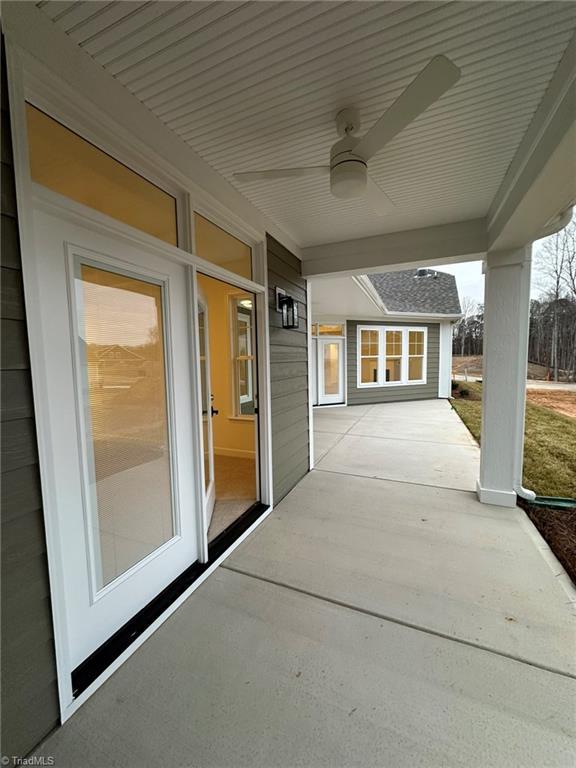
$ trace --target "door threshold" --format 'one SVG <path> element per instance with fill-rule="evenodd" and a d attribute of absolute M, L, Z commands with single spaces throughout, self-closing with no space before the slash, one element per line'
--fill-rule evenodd
<path fill-rule="evenodd" d="M 271 507 L 257 501 L 226 529 L 219 534 L 208 547 L 208 562 L 204 563 L 195 562 L 185 570 L 86 659 L 72 671 L 72 689 L 74 702 L 103 675 L 110 669 L 110 674 L 118 667 L 110 668 L 126 652 L 133 652 L 142 643 L 137 643 L 139 639 L 143 642 L 171 613 L 195 589 L 271 511 Z"/>

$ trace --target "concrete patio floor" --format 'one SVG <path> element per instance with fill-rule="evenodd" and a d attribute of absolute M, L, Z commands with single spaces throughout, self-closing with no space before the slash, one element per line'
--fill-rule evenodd
<path fill-rule="evenodd" d="M 576 688 L 574 605 L 539 550 L 543 544 L 521 510 L 481 506 L 470 489 L 478 462 L 478 449 L 446 402 L 415 403 L 315 411 L 318 466 L 276 508 L 272 514 L 67 723 L 47 740 L 37 755 L 54 756 L 56 766 L 183 766 L 201 768 L 388 767 L 566 768 L 573 765 Z M 399 455 L 418 458 L 410 465 L 411 483 Z"/>

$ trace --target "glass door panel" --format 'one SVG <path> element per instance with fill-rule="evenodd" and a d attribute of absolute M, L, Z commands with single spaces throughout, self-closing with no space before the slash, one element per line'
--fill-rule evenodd
<path fill-rule="evenodd" d="M 318 357 L 318 405 L 342 403 L 344 399 L 344 382 L 343 339 L 329 339 L 318 337 L 317 341 Z"/>
<path fill-rule="evenodd" d="M 340 388 L 339 373 L 339 355 L 340 345 L 336 342 L 332 342 L 323 345 L 324 351 L 323 357 L 324 371 L 324 395 L 333 395 L 338 394 Z"/>
<path fill-rule="evenodd" d="M 98 589 L 102 588 L 173 537 L 174 528 L 171 481 L 171 455 L 169 441 L 162 289 L 159 285 L 85 264 L 79 264 L 76 275 L 77 319 L 83 377 L 83 387 L 90 518 L 95 540 L 94 564 Z"/>

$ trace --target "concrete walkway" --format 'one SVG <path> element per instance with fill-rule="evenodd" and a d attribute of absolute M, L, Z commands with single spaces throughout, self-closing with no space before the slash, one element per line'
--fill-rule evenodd
<path fill-rule="evenodd" d="M 316 411 L 318 466 L 278 505 L 274 512 L 63 728 L 50 737 L 38 754 L 54 757 L 56 766 L 234 768 L 350 767 L 407 768 L 566 768 L 573 765 L 576 687 L 574 614 L 569 597 L 538 549 L 542 544 L 521 510 L 482 506 L 471 491 L 479 451 L 446 403 L 434 402 Z"/>
<path fill-rule="evenodd" d="M 529 389 L 555 390 L 576 392 L 576 383 L 568 382 L 559 382 L 531 379 L 526 380 L 526 388 Z M 459 374 L 453 374 L 452 379 L 461 382 L 469 381 L 476 382 L 482 382 L 482 376 L 475 376 L 469 375 L 467 376 Z"/>
<path fill-rule="evenodd" d="M 315 410 L 315 462 L 317 468 L 326 471 L 465 490 L 474 490 L 479 470 L 479 451 L 477 443 L 446 400 L 431 400 L 335 408 L 320 408 Z"/>

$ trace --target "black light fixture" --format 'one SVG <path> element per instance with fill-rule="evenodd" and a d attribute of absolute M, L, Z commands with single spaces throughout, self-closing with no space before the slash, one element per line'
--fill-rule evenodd
<path fill-rule="evenodd" d="M 299 324 L 298 315 L 298 303 L 282 289 L 276 287 L 276 301 L 277 311 L 281 312 L 282 316 L 282 327 L 286 329 L 291 329 L 298 328 Z"/>

